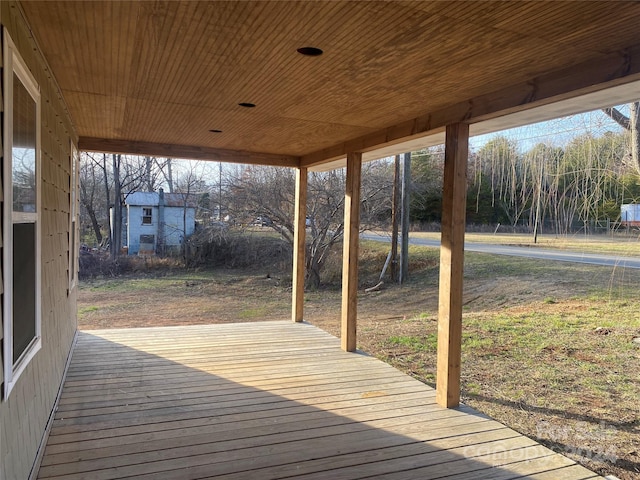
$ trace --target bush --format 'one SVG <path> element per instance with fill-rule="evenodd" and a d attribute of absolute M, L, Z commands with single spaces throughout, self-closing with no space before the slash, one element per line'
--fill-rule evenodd
<path fill-rule="evenodd" d="M 130 273 L 151 272 L 159 272 L 182 268 L 190 268 L 213 267 L 269 269 L 279 272 L 290 272 L 292 263 L 292 249 L 288 242 L 270 232 L 233 232 L 226 229 L 214 228 L 205 228 L 197 232 L 189 238 L 186 247 L 185 257 L 170 257 L 123 255 L 114 260 L 106 252 L 82 253 L 79 258 L 79 278 L 83 280 L 98 277 L 113 277 Z"/>
<path fill-rule="evenodd" d="M 151 271 L 158 272 L 181 268 L 185 265 L 178 259 L 174 258 L 162 258 L 154 256 L 120 256 L 116 259 L 112 259 L 108 253 L 99 252 L 90 254 L 81 254 L 79 258 L 79 279 L 83 280 L 98 277 L 113 277 L 129 273 L 147 272 Z"/>
<path fill-rule="evenodd" d="M 240 231 L 212 227 L 202 229 L 192 235 L 187 242 L 186 257 L 186 267 L 215 267 L 222 266 L 232 268 L 271 268 L 277 271 L 287 271 L 291 269 L 292 261 L 292 249 L 290 244 L 285 240 L 271 232 L 260 232 Z"/>

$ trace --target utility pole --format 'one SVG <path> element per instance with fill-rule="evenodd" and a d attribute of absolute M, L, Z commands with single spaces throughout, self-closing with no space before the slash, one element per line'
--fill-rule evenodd
<path fill-rule="evenodd" d="M 222 162 L 219 162 L 219 179 L 218 200 L 218 221 L 222 221 L 222 167 Z"/>
<path fill-rule="evenodd" d="M 392 225 L 391 246 L 391 255 L 390 274 L 393 282 L 399 282 L 398 255 L 398 214 L 400 199 L 400 155 L 396 155 L 394 163 L 394 175 L 392 199 L 392 206 L 391 221 Z"/>
<path fill-rule="evenodd" d="M 401 241 L 402 241 L 399 283 L 402 283 L 408 279 L 408 265 L 409 227 L 410 203 L 410 193 L 411 171 L 410 167 L 411 163 L 411 152 L 404 153 L 402 169 L 402 201 L 401 224 L 402 233 Z"/>

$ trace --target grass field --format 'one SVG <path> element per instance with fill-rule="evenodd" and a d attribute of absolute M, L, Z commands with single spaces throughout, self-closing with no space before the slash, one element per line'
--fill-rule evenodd
<path fill-rule="evenodd" d="M 632 233 L 628 235 L 620 233 L 614 236 L 604 235 L 589 235 L 577 234 L 565 236 L 559 236 L 548 234 L 539 235 L 535 244 L 532 235 L 501 233 L 497 234 L 477 233 L 467 233 L 465 237 L 467 243 L 480 243 L 542 248 L 566 250 L 584 253 L 608 254 L 626 256 L 640 256 L 640 235 Z M 411 232 L 409 236 L 417 238 L 426 238 L 440 240 L 440 233 L 432 232 Z"/>
<path fill-rule="evenodd" d="M 464 322 L 462 380 L 464 402 L 602 474 L 613 474 L 624 480 L 640 477 L 640 275 L 640 271 L 469 253 L 465 255 Z M 81 285 L 79 303 L 80 328 L 93 328 L 271 320 L 290 318 L 290 272 L 221 270 L 217 271 L 188 271 L 92 281 Z M 382 290 L 365 294 L 363 288 L 375 284 L 388 247 L 372 242 L 363 242 L 360 272 L 358 346 L 428 384 L 434 383 L 437 319 L 438 249 L 415 247 L 411 248 L 410 280 L 403 286 L 387 284 Z M 335 335 L 339 334 L 340 284 L 334 284 L 305 295 L 305 319 Z M 336 259 L 326 268 L 338 268 Z M 327 278 L 339 279 L 339 270 Z"/>

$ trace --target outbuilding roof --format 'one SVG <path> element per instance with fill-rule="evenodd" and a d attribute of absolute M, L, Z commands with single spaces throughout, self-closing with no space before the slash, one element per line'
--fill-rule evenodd
<path fill-rule="evenodd" d="M 159 192 L 133 192 L 128 195 L 125 200 L 125 205 L 136 206 L 159 206 Z M 196 200 L 193 194 L 168 193 L 164 193 L 164 204 L 168 207 L 178 207 L 182 208 L 186 205 L 189 208 L 196 208 Z"/>

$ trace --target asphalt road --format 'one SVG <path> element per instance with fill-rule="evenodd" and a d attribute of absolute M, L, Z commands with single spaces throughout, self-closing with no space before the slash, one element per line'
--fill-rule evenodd
<path fill-rule="evenodd" d="M 640 258 L 585 253 L 557 250 L 545 249 L 534 247 L 521 247 L 465 242 L 465 251 L 485 253 L 539 259 L 550 260 L 608 266 L 612 266 L 624 268 L 640 269 Z M 408 242 L 413 245 L 420 245 L 436 247 L 440 247 L 440 241 L 436 240 L 419 238 L 411 238 L 411 235 Z M 370 240 L 390 243 L 390 239 L 389 235 L 370 233 L 363 233 L 360 238 Z"/>

